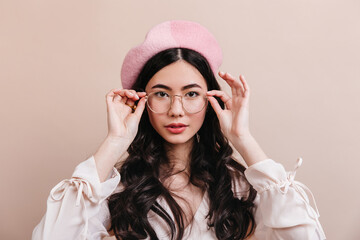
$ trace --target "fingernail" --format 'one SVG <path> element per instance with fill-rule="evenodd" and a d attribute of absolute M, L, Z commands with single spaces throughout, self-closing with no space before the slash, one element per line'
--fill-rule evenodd
<path fill-rule="evenodd" d="M 221 71 L 219 73 L 222 75 L 226 74 L 225 73 Z"/>

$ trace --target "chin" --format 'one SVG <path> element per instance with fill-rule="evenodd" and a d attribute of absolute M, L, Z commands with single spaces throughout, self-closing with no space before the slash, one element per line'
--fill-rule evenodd
<path fill-rule="evenodd" d="M 193 141 L 193 136 L 189 137 L 181 136 L 162 136 L 167 143 L 175 145 L 182 144 L 184 144 L 189 143 Z"/>

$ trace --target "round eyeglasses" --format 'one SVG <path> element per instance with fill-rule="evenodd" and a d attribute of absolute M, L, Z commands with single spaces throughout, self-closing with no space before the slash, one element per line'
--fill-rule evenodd
<path fill-rule="evenodd" d="M 152 92 L 146 96 L 146 103 L 148 107 L 152 112 L 157 113 L 165 113 L 169 111 L 172 105 L 175 100 L 175 97 L 179 97 L 183 108 L 187 113 L 193 114 L 202 111 L 207 104 L 208 100 L 205 94 L 198 92 L 192 91 L 186 93 L 182 95 L 171 95 L 165 92 Z"/>

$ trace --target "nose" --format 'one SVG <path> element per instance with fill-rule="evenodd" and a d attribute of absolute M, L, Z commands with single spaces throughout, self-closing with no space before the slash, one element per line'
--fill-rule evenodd
<path fill-rule="evenodd" d="M 177 117 L 184 116 L 184 111 L 182 103 L 182 96 L 178 95 L 173 95 L 171 102 L 169 112 L 168 110 L 168 115 L 172 117 Z"/>

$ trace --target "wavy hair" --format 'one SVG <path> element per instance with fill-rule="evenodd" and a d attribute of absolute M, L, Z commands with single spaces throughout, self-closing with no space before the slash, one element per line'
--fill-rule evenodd
<path fill-rule="evenodd" d="M 121 176 L 121 183 L 124 187 L 122 191 L 111 195 L 108 199 L 108 204 L 111 217 L 111 225 L 109 231 L 113 232 L 117 239 L 144 239 L 148 237 L 152 240 L 159 239 L 149 221 L 148 214 L 150 210 L 161 218 L 169 228 L 171 239 L 181 240 L 184 235 L 184 212 L 173 197 L 172 193 L 160 181 L 161 174 L 160 170 L 162 166 L 170 166 L 164 145 L 165 141 L 154 129 L 151 124 L 146 109 L 139 123 L 138 133 L 128 149 L 129 155 L 119 169 Z M 235 161 L 232 157 L 233 151 L 228 141 L 221 131 L 219 122 L 213 108 L 208 104 L 204 122 L 199 131 L 200 141 L 195 140 L 190 155 L 190 165 L 189 182 L 207 193 L 209 198 L 208 227 L 213 228 L 218 239 L 245 239 L 253 233 L 255 228 L 255 223 L 253 215 L 254 200 L 256 196 L 256 192 L 248 182 L 247 197 L 239 198 L 235 197 L 231 187 L 236 177 L 242 177 L 246 180 L 244 176 L 245 167 Z M 207 61 L 202 55 L 195 51 L 183 48 L 172 48 L 158 53 L 145 64 L 132 88 L 139 91 L 144 91 L 147 83 L 159 70 L 168 65 L 182 59 L 198 69 L 207 82 L 208 90 L 221 90 Z M 158 202 L 158 198 L 164 199 L 170 208 L 172 215 L 167 212 Z M 223 102 L 219 101 L 220 105 L 224 108 Z"/>

